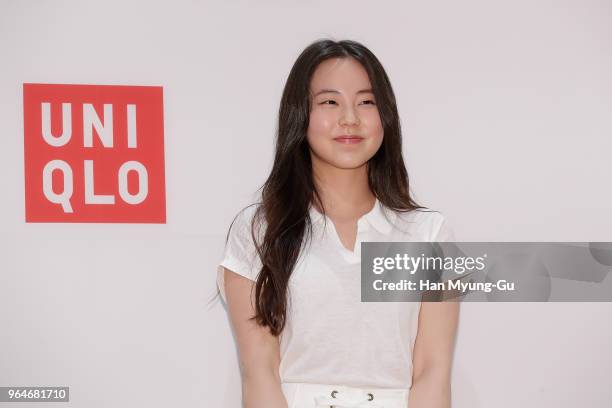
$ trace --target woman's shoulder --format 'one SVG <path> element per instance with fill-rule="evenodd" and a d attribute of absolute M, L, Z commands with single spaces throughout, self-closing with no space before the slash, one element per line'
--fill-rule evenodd
<path fill-rule="evenodd" d="M 256 215 L 258 211 L 258 209 L 261 205 L 261 203 L 254 203 L 242 208 L 235 214 L 233 223 L 246 224 L 250 224 Z"/>
<path fill-rule="evenodd" d="M 398 230 L 413 236 L 418 239 L 425 241 L 434 241 L 451 238 L 451 233 L 447 218 L 443 212 L 429 208 L 417 208 L 409 211 L 394 211 L 395 217 L 394 227 Z"/>
<path fill-rule="evenodd" d="M 253 231 L 258 232 L 252 229 L 252 222 L 254 217 L 257 212 L 258 205 L 250 205 L 238 211 L 233 218 L 230 225 L 222 258 L 217 269 L 217 281 L 223 298 L 225 301 L 224 282 L 224 274 L 223 267 L 251 280 L 256 280 L 258 272 L 261 268 L 257 249 L 253 240 Z"/>
<path fill-rule="evenodd" d="M 261 224 L 260 220 L 263 218 L 259 208 L 261 207 L 261 203 L 257 202 L 240 209 L 234 216 L 230 225 L 230 234 L 237 234 L 243 236 L 250 236 L 254 226 L 256 231 Z"/>
<path fill-rule="evenodd" d="M 400 221 L 408 223 L 434 223 L 439 222 L 445 218 L 444 214 L 440 211 L 430 208 L 425 207 L 421 208 L 418 208 L 407 211 L 394 211 Z"/>

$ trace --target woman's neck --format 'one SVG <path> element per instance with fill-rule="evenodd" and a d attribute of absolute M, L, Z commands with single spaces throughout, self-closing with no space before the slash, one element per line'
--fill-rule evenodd
<path fill-rule="evenodd" d="M 352 169 L 343 169 L 313 159 L 313 175 L 315 186 L 321 198 L 323 206 L 327 215 L 332 219 L 347 220 L 358 218 L 371 210 L 375 202 L 375 197 L 369 187 L 367 165 Z"/>

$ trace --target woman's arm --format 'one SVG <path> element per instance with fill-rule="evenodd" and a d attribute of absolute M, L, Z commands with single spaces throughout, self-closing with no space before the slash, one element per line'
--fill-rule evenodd
<path fill-rule="evenodd" d="M 458 322 L 459 308 L 459 302 L 447 301 L 445 302 L 422 302 L 420 311 L 417 337 L 415 343 L 413 357 L 413 382 L 410 390 L 408 407 L 413 408 L 451 408 L 451 387 L 450 380 L 454 345 Z"/>
<path fill-rule="evenodd" d="M 238 351 L 242 384 L 242 399 L 244 408 L 287 408 L 287 403 L 282 391 L 280 377 L 278 372 L 280 361 L 279 340 L 269 332 L 268 328 L 264 328 L 249 320 L 249 318 L 255 315 L 254 296 L 254 282 L 229 270 L 224 268 L 225 291 L 231 325 L 235 333 Z"/>

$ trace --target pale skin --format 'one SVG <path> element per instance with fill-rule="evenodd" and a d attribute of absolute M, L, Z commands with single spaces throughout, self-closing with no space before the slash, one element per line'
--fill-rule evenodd
<path fill-rule="evenodd" d="M 352 252 L 356 241 L 358 219 L 371 210 L 376 200 L 368 185 L 367 162 L 376 152 L 382 143 L 384 132 L 367 72 L 358 62 L 351 58 L 334 58 L 322 62 L 314 72 L 311 82 L 311 110 L 307 137 L 310 148 L 315 184 L 328 217 L 333 223 L 342 244 Z M 280 358 L 279 339 L 263 328 L 248 320 L 255 312 L 252 296 L 255 283 L 225 268 L 225 286 L 230 322 L 236 335 L 242 381 L 243 404 L 245 408 L 287 408 L 287 403 L 282 392 L 279 371 Z M 423 302 L 420 310 L 417 336 L 413 353 L 413 380 L 408 403 L 411 408 L 449 408 L 451 392 L 450 383 L 452 356 L 458 321 L 459 307 L 458 302 Z M 359 144 L 341 143 L 333 139 L 342 135 L 358 135 L 364 138 Z"/>

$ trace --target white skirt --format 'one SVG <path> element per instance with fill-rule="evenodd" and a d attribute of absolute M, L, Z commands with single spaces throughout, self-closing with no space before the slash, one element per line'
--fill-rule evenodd
<path fill-rule="evenodd" d="M 331 407 L 336 408 L 408 408 L 408 401 L 409 389 L 371 388 L 362 388 L 339 385 L 299 383 L 281 383 L 282 389 L 288 404 L 288 408 L 327 408 Z"/>

